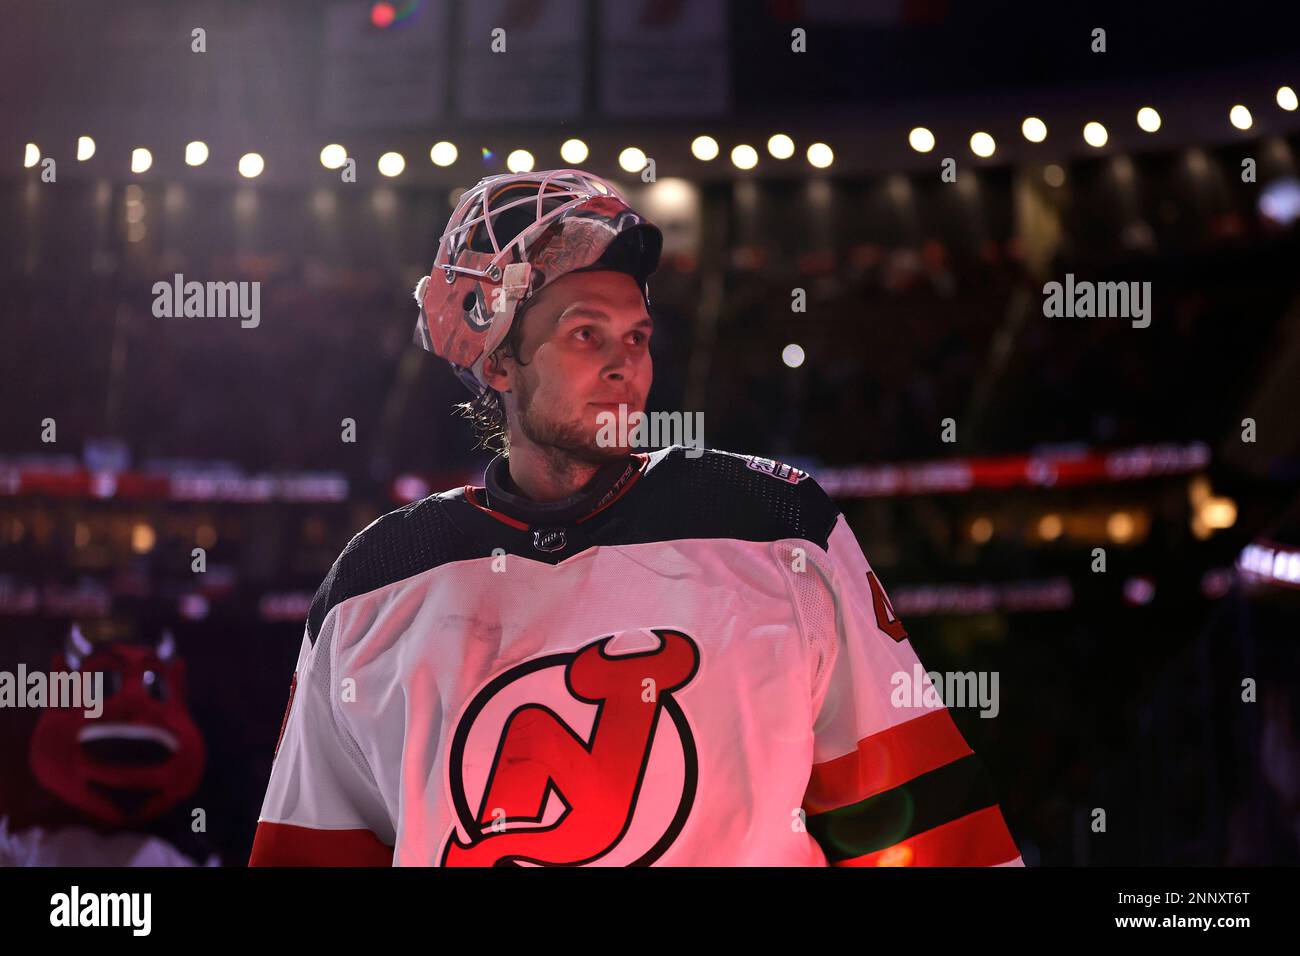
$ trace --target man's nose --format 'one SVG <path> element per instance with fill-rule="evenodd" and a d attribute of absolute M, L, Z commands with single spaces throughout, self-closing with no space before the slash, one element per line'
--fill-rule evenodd
<path fill-rule="evenodd" d="M 621 381 L 627 377 L 631 368 L 632 359 L 625 349 L 617 345 L 611 350 L 611 354 L 607 357 L 605 366 L 603 370 L 603 377 L 609 380 Z"/>

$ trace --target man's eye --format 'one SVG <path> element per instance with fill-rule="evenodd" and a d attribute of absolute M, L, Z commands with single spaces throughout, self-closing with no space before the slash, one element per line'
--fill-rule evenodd
<path fill-rule="evenodd" d="M 580 327 L 574 331 L 574 335 L 581 338 L 585 336 L 590 337 L 592 333 L 590 327 Z"/>

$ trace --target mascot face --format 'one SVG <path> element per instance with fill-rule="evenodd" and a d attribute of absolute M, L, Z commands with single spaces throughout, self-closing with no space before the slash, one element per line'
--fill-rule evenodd
<path fill-rule="evenodd" d="M 156 647 L 114 643 L 91 645 L 74 625 L 64 652 L 54 657 L 54 671 L 103 672 L 103 708 L 99 718 L 87 718 L 82 709 L 47 709 L 39 720 L 32 738 L 30 756 L 33 772 L 43 787 L 99 822 L 115 826 L 133 826 L 155 818 L 195 791 L 203 774 L 205 755 L 203 740 L 186 707 L 185 664 L 175 656 L 171 635 L 167 632 Z"/>

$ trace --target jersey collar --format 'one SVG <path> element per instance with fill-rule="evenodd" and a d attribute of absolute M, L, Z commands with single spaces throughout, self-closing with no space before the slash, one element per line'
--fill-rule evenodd
<path fill-rule="evenodd" d="M 580 522 L 609 506 L 629 489 L 645 470 L 649 460 L 649 455 L 638 453 L 615 459 L 600 467 L 591 480 L 571 496 L 552 502 L 538 502 L 523 496 L 510 478 L 507 459 L 499 455 L 490 462 L 484 472 L 483 507 L 501 517 L 509 518 L 528 526 L 552 526 Z M 478 503 L 473 493 L 481 490 L 472 488 L 470 501 Z"/>

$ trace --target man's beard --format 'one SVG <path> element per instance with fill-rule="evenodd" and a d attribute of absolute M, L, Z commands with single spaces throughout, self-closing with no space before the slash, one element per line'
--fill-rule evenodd
<path fill-rule="evenodd" d="M 601 465 L 608 461 L 628 455 L 631 448 L 615 444 L 603 446 L 597 442 L 598 426 L 580 421 L 557 421 L 536 413 L 533 407 L 534 388 L 523 382 L 517 391 L 519 426 L 524 435 L 550 459 L 565 459 L 586 464 Z"/>

